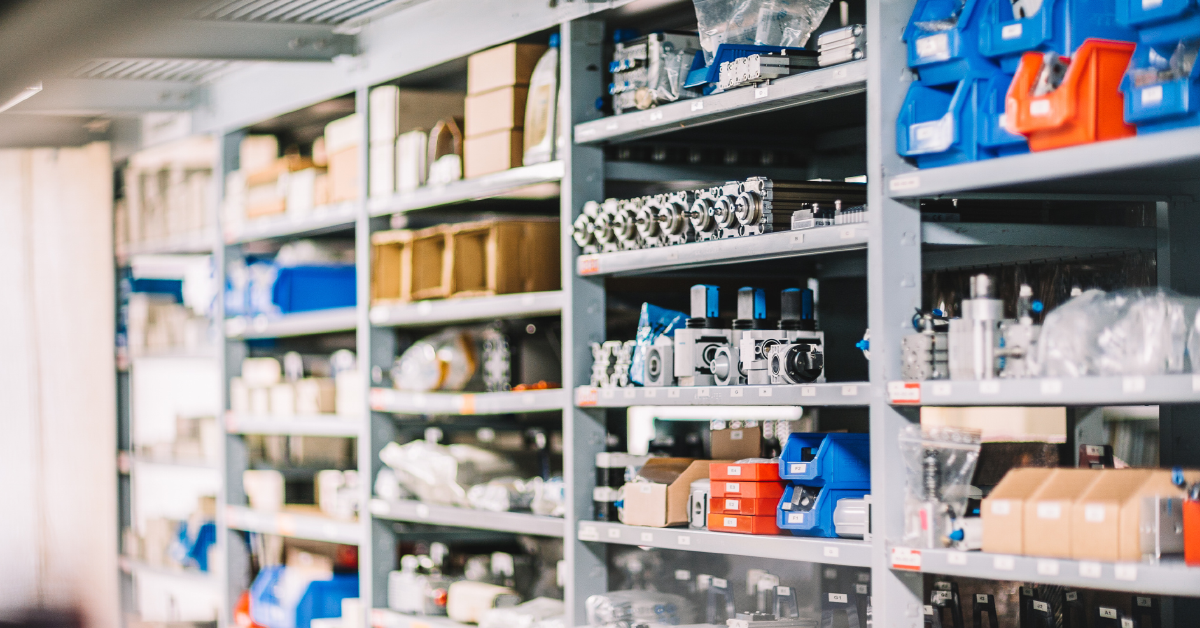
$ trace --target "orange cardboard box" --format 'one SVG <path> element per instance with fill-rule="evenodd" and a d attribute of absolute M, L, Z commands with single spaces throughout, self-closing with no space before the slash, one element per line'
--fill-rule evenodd
<path fill-rule="evenodd" d="M 710 467 L 710 478 L 714 480 L 737 480 L 758 482 L 767 481 L 780 481 L 778 463 L 771 462 L 767 463 L 713 463 Z"/>
<path fill-rule="evenodd" d="M 728 481 L 713 481 L 711 485 L 711 497 L 736 497 L 752 499 L 771 498 L 779 498 L 784 493 L 784 484 L 778 481 L 764 482 Z"/>
<path fill-rule="evenodd" d="M 709 531 L 729 532 L 759 535 L 779 535 L 780 531 L 776 523 L 775 515 L 765 516 L 750 516 L 710 513 L 708 520 L 708 527 Z"/>
<path fill-rule="evenodd" d="M 779 498 L 766 498 L 752 499 L 728 497 L 710 498 L 710 512 L 715 513 L 754 516 L 774 516 L 778 508 Z"/>

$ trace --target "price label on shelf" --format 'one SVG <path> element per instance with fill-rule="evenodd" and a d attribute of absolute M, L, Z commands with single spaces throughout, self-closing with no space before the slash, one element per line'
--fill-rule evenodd
<path fill-rule="evenodd" d="M 594 406 L 598 403 L 598 389 L 591 387 L 582 387 L 577 389 L 576 396 L 576 404 L 581 407 Z"/>
<path fill-rule="evenodd" d="M 1038 575 L 1049 576 L 1059 576 L 1059 562 L 1055 560 L 1038 560 L 1036 566 Z"/>
<path fill-rule="evenodd" d="M 888 391 L 890 402 L 894 404 L 919 404 L 921 400 L 921 382 L 916 382 L 894 381 L 888 383 Z"/>
<path fill-rule="evenodd" d="M 1015 567 L 1015 561 L 1013 556 L 1001 555 L 993 557 L 993 568 L 1000 571 L 1012 571 Z"/>
<path fill-rule="evenodd" d="M 600 272 L 600 261 L 598 255 L 583 255 L 578 258 L 577 265 L 579 275 L 591 275 Z"/>
<path fill-rule="evenodd" d="M 920 571 L 921 567 L 921 551 L 915 549 L 904 547 L 893 547 L 891 551 L 891 564 L 893 569 L 899 569 L 915 571 Z"/>
<path fill-rule="evenodd" d="M 598 531 L 595 526 L 582 526 L 577 537 L 582 541 L 599 541 L 599 536 Z"/>

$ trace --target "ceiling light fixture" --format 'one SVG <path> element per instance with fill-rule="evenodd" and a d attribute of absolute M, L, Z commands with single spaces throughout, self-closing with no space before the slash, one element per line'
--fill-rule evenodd
<path fill-rule="evenodd" d="M 39 82 L 34 85 L 28 87 L 24 89 L 18 94 L 2 104 L 0 104 L 0 113 L 8 110 L 38 93 L 43 89 L 42 83 Z"/>

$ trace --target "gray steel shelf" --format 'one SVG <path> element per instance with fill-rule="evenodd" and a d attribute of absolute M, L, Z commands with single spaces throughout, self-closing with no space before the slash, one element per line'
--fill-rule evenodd
<path fill-rule="evenodd" d="M 619 523 L 580 521 L 577 538 L 582 541 L 699 552 L 779 559 L 861 567 L 871 567 L 871 544 L 860 540 L 787 536 L 750 535 L 681 528 L 654 528 L 624 525 Z"/>
<path fill-rule="evenodd" d="M 528 317 L 560 314 L 565 300 L 562 290 L 541 292 L 513 294 L 484 297 L 422 301 L 398 304 L 384 304 L 372 306 L 369 313 L 371 324 L 378 326 L 421 326 L 507 318 Z"/>
<path fill-rule="evenodd" d="M 348 201 L 314 208 L 308 215 L 300 217 L 286 214 L 249 220 L 242 224 L 235 230 L 227 230 L 225 234 L 225 244 L 237 244 L 269 239 L 315 235 L 353 228 L 356 218 L 357 201 Z"/>
<path fill-rule="evenodd" d="M 398 193 L 389 197 L 373 198 L 368 201 L 368 208 L 372 216 L 400 213 L 489 198 L 501 198 L 540 199 L 556 197 L 559 193 L 556 185 L 551 189 L 542 186 L 561 181 L 564 170 L 561 160 L 536 165 L 520 167 L 474 178 L 460 180 L 437 186 L 425 186 L 411 192 Z"/>
<path fill-rule="evenodd" d="M 1141 193 L 1158 196 L 1184 192 L 1182 185 L 1193 178 L 1200 161 L 1200 128 L 1193 127 L 1065 148 L 935 168 L 929 168 L 887 177 L 885 191 L 893 198 L 911 198 L 961 195 L 980 192 L 1013 191 L 1031 191 L 1097 193 Z"/>
<path fill-rule="evenodd" d="M 384 608 L 372 608 L 370 618 L 371 628 L 472 628 L 472 625 L 455 622 L 445 617 L 423 616 L 414 616 L 401 613 Z"/>
<path fill-rule="evenodd" d="M 515 533 L 560 538 L 566 533 L 564 519 L 526 513 L 496 512 L 427 504 L 412 500 L 391 501 L 375 498 L 370 501 L 369 508 L 372 515 L 380 519 Z"/>
<path fill-rule="evenodd" d="M 188 254 L 211 253 L 216 241 L 216 229 L 207 229 L 196 232 L 179 234 L 164 238 L 147 241 L 126 243 L 118 252 L 119 256 L 125 258 L 136 255 L 169 254 Z"/>
<path fill-rule="evenodd" d="M 359 545 L 361 538 L 362 529 L 358 522 L 336 520 L 317 514 L 309 514 L 291 511 L 273 512 L 263 512 L 254 510 L 249 507 L 226 505 L 225 526 L 232 529 L 304 539 L 350 545 Z"/>
<path fill-rule="evenodd" d="M 358 437 L 362 430 L 362 417 L 343 417 L 335 414 L 285 417 L 274 417 L 240 416 L 232 412 L 226 412 L 226 432 L 232 434 L 259 434 L 305 436 Z"/>
<path fill-rule="evenodd" d="M 559 411 L 566 407 L 568 400 L 567 392 L 561 389 L 537 390 L 516 392 L 464 393 L 419 393 L 383 388 L 372 388 L 370 398 L 371 409 L 379 412 L 415 415 L 483 415 Z"/>
<path fill-rule="evenodd" d="M 1063 378 L 996 379 L 990 380 L 934 380 L 919 382 L 892 381 L 888 383 L 888 401 L 894 405 L 965 406 L 1048 406 L 1081 405 L 1089 406 L 1200 403 L 1200 375 L 1182 373 L 1181 375 Z"/>
<path fill-rule="evenodd" d="M 892 547 L 889 559 L 893 569 L 905 570 L 991 580 L 1042 583 L 1050 585 L 1164 595 L 1195 596 L 1200 590 L 1200 568 L 1188 567 L 1179 560 L 1155 564 L 1130 562 L 1126 563 L 1083 561 L 937 549 L 910 550 L 900 547 Z M 918 552 L 916 561 L 920 569 L 913 569 L 913 551 Z"/>
<path fill-rule="evenodd" d="M 764 260 L 786 257 L 865 249 L 867 244 L 868 226 L 865 222 L 854 224 L 779 232 L 755 236 L 692 243 L 673 246 L 579 256 L 576 260 L 576 272 L 582 276 L 656 271 L 660 270 Z"/>
<path fill-rule="evenodd" d="M 865 60 L 810 71 L 780 79 L 757 87 L 744 87 L 713 95 L 671 103 L 646 110 L 612 116 L 575 125 L 575 138 L 577 144 L 626 141 L 745 116 L 858 93 L 866 92 L 867 64 Z"/>
<path fill-rule="evenodd" d="M 179 468 L 213 471 L 217 469 L 216 463 L 203 460 L 182 460 L 171 458 L 157 458 L 134 454 L 135 455 L 129 456 L 130 470 L 134 467 L 143 465 L 164 466 Z"/>
<path fill-rule="evenodd" d="M 575 389 L 575 404 L 580 407 L 676 406 L 689 405 L 834 406 L 866 406 L 870 401 L 870 384 L 866 382 L 847 382 L 843 383 L 821 383 L 804 385 L 749 386 L 655 387 L 634 387 L 600 388 L 582 386 Z"/>
<path fill-rule="evenodd" d="M 277 317 L 258 316 L 252 317 L 241 316 L 230 318 L 225 321 L 225 329 L 226 337 L 232 339 L 254 339 L 288 337 L 349 331 L 355 330 L 357 326 L 356 307 L 340 308 L 288 314 Z"/>
<path fill-rule="evenodd" d="M 165 567 L 153 566 L 127 556 L 118 556 L 118 566 L 122 572 L 133 575 L 149 575 L 170 578 L 174 578 L 214 588 L 217 584 L 215 572 L 203 572 L 193 569 L 178 569 Z"/>

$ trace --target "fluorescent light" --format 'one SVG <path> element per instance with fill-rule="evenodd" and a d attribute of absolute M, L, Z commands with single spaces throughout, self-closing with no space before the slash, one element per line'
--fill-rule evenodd
<path fill-rule="evenodd" d="M 42 82 L 38 83 L 26 88 L 9 100 L 0 106 L 0 112 L 6 111 L 12 108 L 18 104 L 32 97 L 43 89 Z"/>

